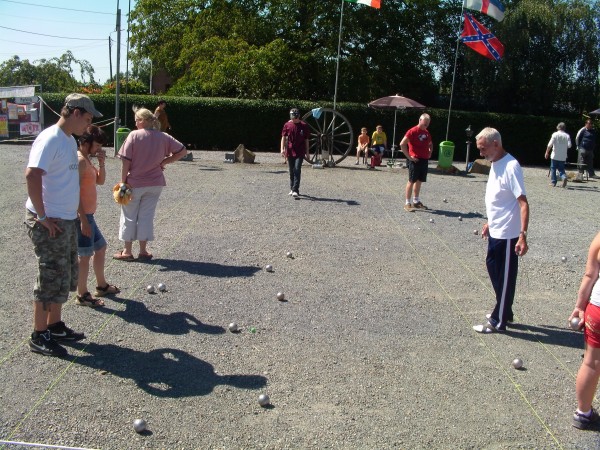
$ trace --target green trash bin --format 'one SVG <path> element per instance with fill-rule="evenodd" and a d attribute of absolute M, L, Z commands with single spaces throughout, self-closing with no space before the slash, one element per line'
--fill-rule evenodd
<path fill-rule="evenodd" d="M 115 153 L 119 151 L 122 145 L 131 131 L 130 129 L 126 128 L 119 128 L 117 129 L 116 138 Z"/>
<path fill-rule="evenodd" d="M 452 166 L 455 144 L 451 141 L 440 141 L 439 152 L 438 163 L 439 167 L 444 168 L 451 168 Z"/>

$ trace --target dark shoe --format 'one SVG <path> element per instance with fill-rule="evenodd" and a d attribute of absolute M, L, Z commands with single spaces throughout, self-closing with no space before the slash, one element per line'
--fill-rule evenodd
<path fill-rule="evenodd" d="M 29 342 L 30 351 L 42 354 L 46 356 L 66 356 L 68 353 L 66 349 L 59 344 L 53 339 L 49 330 L 47 330 L 41 333 L 38 333 L 37 337 L 33 337 L 35 333 L 33 333 Z"/>
<path fill-rule="evenodd" d="M 568 180 L 566 177 L 562 180 L 562 187 L 565 188 L 566 188 Z"/>
<path fill-rule="evenodd" d="M 417 209 L 421 209 L 426 210 L 428 209 L 421 201 L 413 203 L 413 207 Z"/>
<path fill-rule="evenodd" d="M 591 410 L 591 415 L 587 416 L 580 414 L 576 411 L 573 416 L 573 421 L 572 423 L 573 427 L 583 430 L 596 423 L 600 420 L 600 417 L 597 412 L 593 407 Z"/>
<path fill-rule="evenodd" d="M 115 286 L 115 285 L 108 284 L 104 287 L 98 286 L 96 287 L 95 296 L 100 297 L 102 297 L 108 295 L 117 294 L 121 292 L 119 287 Z"/>
<path fill-rule="evenodd" d="M 81 296 L 77 295 L 76 298 L 76 304 L 82 306 L 88 306 L 93 308 L 101 306 L 105 306 L 105 304 L 103 300 L 97 298 L 93 298 L 91 294 L 87 292 Z"/>
<path fill-rule="evenodd" d="M 61 321 L 60 321 L 52 325 L 49 325 L 48 328 L 53 339 L 57 341 L 79 341 L 86 338 L 85 337 L 84 333 L 80 333 L 76 332 L 69 328 Z"/>

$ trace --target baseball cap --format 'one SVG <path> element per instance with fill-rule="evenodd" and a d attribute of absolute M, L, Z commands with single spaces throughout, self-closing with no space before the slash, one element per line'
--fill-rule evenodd
<path fill-rule="evenodd" d="M 65 102 L 65 106 L 72 108 L 80 108 L 91 114 L 96 118 L 103 117 L 103 115 L 96 109 L 92 100 L 86 95 L 77 93 L 73 93 L 66 97 Z"/>
<path fill-rule="evenodd" d="M 300 115 L 300 111 L 296 108 L 292 108 L 289 113 L 290 115 L 290 117 L 299 117 Z"/>

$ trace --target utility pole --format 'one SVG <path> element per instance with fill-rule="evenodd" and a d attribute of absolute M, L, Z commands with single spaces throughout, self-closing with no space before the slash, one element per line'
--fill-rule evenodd
<path fill-rule="evenodd" d="M 121 37 L 120 33 L 121 25 L 121 11 L 119 8 L 119 2 L 117 2 L 117 12 L 116 29 L 117 33 L 116 72 L 115 80 L 116 84 L 115 107 L 114 137 L 114 155 L 116 155 L 118 151 L 117 138 L 117 131 L 120 126 L 119 108 L 120 84 L 120 57 Z"/>
<path fill-rule="evenodd" d="M 111 49 L 112 45 L 112 40 L 110 36 L 108 37 L 109 45 L 109 59 L 110 77 L 110 81 L 114 80 L 113 79 L 112 62 L 112 53 Z"/>

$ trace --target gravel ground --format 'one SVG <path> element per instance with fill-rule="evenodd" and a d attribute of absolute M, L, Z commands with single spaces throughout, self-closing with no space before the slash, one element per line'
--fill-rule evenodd
<path fill-rule="evenodd" d="M 451 176 L 432 170 L 421 197 L 432 210 L 407 214 L 402 208 L 406 170 L 383 167 L 372 172 L 349 158 L 336 168 L 319 170 L 304 166 L 301 199 L 287 197 L 287 171 L 278 154 L 258 154 L 256 165 L 225 164 L 223 152 L 194 151 L 195 160 L 167 167 L 168 186 L 163 192 L 156 216 L 157 240 L 149 247 L 156 257 L 151 263 L 107 261 L 107 277 L 123 291 L 97 310 L 76 306 L 72 300 L 63 308 L 66 324 L 87 333 L 87 340 L 71 346 L 69 359 L 48 358 L 30 352 L 26 342 L 31 329 L 31 291 L 36 272 L 35 259 L 22 223 L 26 190 L 23 175 L 29 146 L 0 145 L 0 251 L 3 286 L 0 296 L 0 439 L 101 449 L 148 448 L 164 449 L 329 448 L 387 449 L 466 448 L 506 449 L 599 448 L 598 431 L 581 432 L 569 425 L 575 405 L 574 382 L 583 351 L 583 335 L 565 328 L 584 269 L 587 249 L 598 228 L 597 215 L 588 213 L 599 198 L 600 182 L 572 183 L 565 189 L 548 187 L 547 168 L 524 168 L 532 214 L 529 237 L 530 251 L 522 260 L 515 307 L 517 324 L 505 334 L 480 336 L 470 326 L 484 321 L 494 302 L 484 263 L 487 246 L 475 232 L 484 224 L 485 175 Z M 109 243 L 109 255 L 121 248 L 117 236 L 119 208 L 111 199 L 111 186 L 118 180 L 119 162 L 109 158 L 107 184 L 100 188 L 97 219 Z M 149 430 L 137 435 L 131 426 L 135 418 L 146 419 Z M 169 291 L 149 296 L 144 287 L 163 282 Z M 270 395 L 272 406 L 262 409 L 256 400 L 261 392 Z M 524 370 L 513 370 L 510 362 L 517 356 L 524 360 Z M 240 333 L 226 331 L 230 321 L 239 324 Z M 277 291 L 285 291 L 285 302 L 276 301 Z M 264 271 L 265 264 L 273 264 L 274 273 Z"/>

